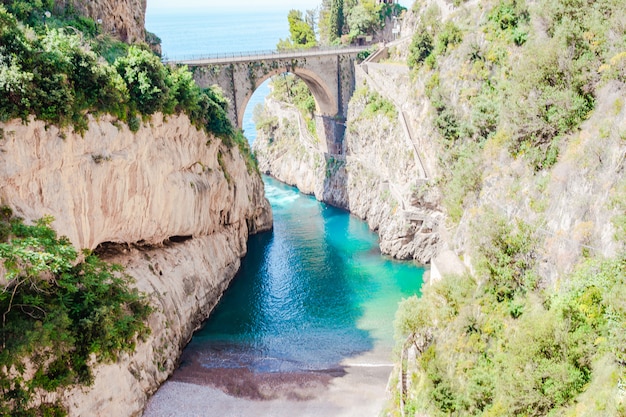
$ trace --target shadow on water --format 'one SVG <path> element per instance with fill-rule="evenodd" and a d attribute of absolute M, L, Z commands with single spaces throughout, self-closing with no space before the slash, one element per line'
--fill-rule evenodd
<path fill-rule="evenodd" d="M 197 333 L 183 353 L 180 366 L 171 380 L 212 385 L 231 395 L 259 399 L 271 399 L 280 396 L 307 400 L 317 388 L 327 385 L 333 378 L 345 375 L 344 361 L 374 349 L 379 340 L 392 344 L 390 333 L 379 328 L 390 328 L 397 302 L 403 297 L 416 293 L 421 285 L 421 268 L 391 263 L 371 249 L 377 246 L 376 238 L 365 225 L 344 211 L 321 204 L 310 197 L 298 194 L 297 190 L 266 178 L 266 191 L 274 212 L 275 225 L 273 231 L 252 236 L 240 270 L 211 316 Z M 403 273 L 411 275 L 408 285 L 393 281 L 399 267 L 408 269 Z"/>

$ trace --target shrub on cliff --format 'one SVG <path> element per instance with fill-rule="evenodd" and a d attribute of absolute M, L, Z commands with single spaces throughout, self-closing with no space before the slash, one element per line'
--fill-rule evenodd
<path fill-rule="evenodd" d="M 228 103 L 222 94 L 214 89 L 207 89 L 201 90 L 196 86 L 198 97 L 197 104 L 193 107 L 189 114 L 192 122 L 199 126 L 203 126 L 207 131 L 212 132 L 219 136 L 224 140 L 226 145 L 230 146 L 230 140 L 235 133 L 234 129 L 227 114 L 227 109 Z"/>
<path fill-rule="evenodd" d="M 436 126 L 455 128 L 441 131 L 447 141 L 451 131 L 455 136 L 454 141 L 483 141 L 498 131 L 506 139 L 508 150 L 515 156 L 523 156 L 538 170 L 548 168 L 557 161 L 560 140 L 581 125 L 595 105 L 595 92 L 601 80 L 600 73 L 610 74 L 618 80 L 622 74 L 608 70 L 620 67 L 612 64 L 623 49 L 622 35 L 623 11 L 613 0 L 601 0 L 592 4 L 580 1 L 553 0 L 539 3 L 531 9 L 524 1 L 499 0 L 485 3 L 486 15 L 476 28 L 469 27 L 461 30 L 450 19 L 443 24 L 437 6 L 430 6 L 421 13 L 410 48 L 407 62 L 416 76 L 434 69 L 433 77 L 445 81 L 426 91 L 437 110 Z M 458 72 L 459 78 L 475 82 L 465 95 L 457 96 L 454 83 L 457 77 L 448 65 L 445 69 L 446 78 L 439 77 L 439 65 L 447 65 L 445 59 L 452 47 L 464 43 L 465 56 L 454 56 L 454 63 L 463 62 L 463 70 Z M 463 43 L 464 32 L 470 32 L 469 41 Z M 459 118 L 467 120 L 462 127 L 458 122 Z M 451 123 L 451 114 L 457 121 L 456 125 Z M 497 106 L 484 104 L 496 102 Z"/>
<path fill-rule="evenodd" d="M 121 352 L 134 350 L 136 339 L 144 337 L 149 331 L 146 321 L 151 309 L 143 295 L 128 285 L 132 282 L 129 276 L 124 274 L 120 266 L 108 264 L 92 254 L 87 253 L 83 262 L 76 263 L 77 252 L 65 237 L 59 238 L 50 227 L 51 218 L 40 219 L 34 226 L 25 225 L 20 219 L 11 217 L 11 211 L 3 208 L 0 223 L 1 236 L 0 259 L 6 272 L 0 296 L 0 310 L 2 317 L 0 332 L 0 391 L 3 400 L 0 404 L 0 415 L 36 415 L 62 411 L 59 405 L 43 403 L 33 409 L 31 401 L 38 390 L 53 391 L 57 388 L 74 384 L 87 384 L 91 382 L 91 355 L 98 361 L 114 361 Z M 27 378 L 25 374 L 27 364 L 33 367 L 33 374 Z"/>
<path fill-rule="evenodd" d="M 97 55 L 82 47 L 79 37 L 54 29 L 48 31 L 42 36 L 30 41 L 19 28 L 15 19 L 9 14 L 0 9 L 0 19 L 4 23 L 0 33 L 0 79 L 0 112 L 2 120 L 19 117 L 24 120 L 31 114 L 44 121 L 62 126 L 74 125 L 79 132 L 86 128 L 85 109 L 96 113 L 106 111 L 117 115 L 126 99 L 126 88 L 116 72 L 111 70 L 106 64 L 99 64 Z"/>
<path fill-rule="evenodd" d="M 395 104 L 375 91 L 370 90 L 367 86 L 363 86 L 356 89 L 351 100 L 354 102 L 362 102 L 364 107 L 359 117 L 363 117 L 365 119 L 371 119 L 378 115 L 382 115 L 391 121 L 397 120 L 398 114 Z"/>
<path fill-rule="evenodd" d="M 422 297 L 403 300 L 396 317 L 396 329 L 399 341 L 414 340 L 418 348 L 417 367 L 412 369 L 413 388 L 405 395 L 406 408 L 433 416 L 458 415 L 515 416 L 576 415 L 622 415 L 626 409 L 623 384 L 626 379 L 624 325 L 626 318 L 626 258 L 623 254 L 612 259 L 586 259 L 565 279 L 560 287 L 539 289 L 535 287 L 533 253 L 535 245 L 529 225 L 508 223 L 505 219 L 492 215 L 472 229 L 479 242 L 476 252 L 481 259 L 474 277 L 446 276 L 440 281 L 424 287 Z"/>
<path fill-rule="evenodd" d="M 307 124 L 307 128 L 311 134 L 316 135 L 316 130 L 314 116 L 314 112 L 316 108 L 315 100 L 310 90 L 303 80 L 292 74 L 284 74 L 272 78 L 272 91 L 270 95 L 273 99 L 286 103 L 292 104 L 299 109 Z"/>
<path fill-rule="evenodd" d="M 132 130 L 138 129 L 140 125 L 137 115 L 146 116 L 159 112 L 167 114 L 186 113 L 197 127 L 222 136 L 232 135 L 234 130 L 227 116 L 227 103 L 220 92 L 210 89 L 203 90 L 194 84 L 192 75 L 185 67 L 179 68 L 164 66 L 159 59 L 144 46 L 134 46 L 119 49 L 90 40 L 89 33 L 76 33 L 76 28 L 51 28 L 39 25 L 39 36 L 23 25 L 0 4 L 0 122 L 16 117 L 26 121 L 30 115 L 49 123 L 62 127 L 72 126 L 78 133 L 87 130 L 87 115 L 108 113 L 129 124 Z M 107 50 L 113 56 L 121 53 L 111 65 L 96 54 L 94 50 Z"/>
<path fill-rule="evenodd" d="M 127 55 L 119 58 L 114 62 L 114 67 L 125 82 L 128 89 L 131 107 L 131 111 L 138 111 L 144 115 L 150 115 L 161 110 L 168 110 L 173 111 L 173 109 L 165 106 L 170 98 L 170 90 L 168 76 L 168 72 L 157 56 L 148 51 L 131 45 Z"/>
<path fill-rule="evenodd" d="M 52 10 L 54 4 L 54 0 L 2 0 L 2 4 L 15 16 L 22 21 L 32 26 L 38 25 L 39 23 L 44 21 L 44 12 L 47 10 Z"/>

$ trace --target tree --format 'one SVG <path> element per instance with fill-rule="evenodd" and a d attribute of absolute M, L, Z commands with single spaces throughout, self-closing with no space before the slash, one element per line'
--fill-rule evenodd
<path fill-rule="evenodd" d="M 350 12 L 347 19 L 350 30 L 351 37 L 355 37 L 361 35 L 371 33 L 378 24 L 378 14 L 370 11 L 362 4 L 357 4 Z"/>
<path fill-rule="evenodd" d="M 310 47 L 316 45 L 317 43 L 313 26 L 303 20 L 302 12 L 295 10 L 291 10 L 288 15 L 291 40 L 297 46 L 301 46 Z"/>
<path fill-rule="evenodd" d="M 319 12 L 319 8 L 314 8 L 316 9 L 310 9 L 306 10 L 305 21 L 312 29 L 314 33 L 314 34 L 318 34 L 316 30 L 318 26 Z"/>
<path fill-rule="evenodd" d="M 343 12 L 344 4 L 343 0 L 333 0 L 331 4 L 329 20 L 329 32 L 331 42 L 338 38 L 340 38 L 343 32 L 344 18 Z"/>
<path fill-rule="evenodd" d="M 414 68 L 426 60 L 426 59 L 432 52 L 434 48 L 434 42 L 433 37 L 425 27 L 421 23 L 416 30 L 409 48 L 409 54 L 407 62 L 410 68 Z"/>
<path fill-rule="evenodd" d="M 350 15 L 352 12 L 353 8 L 360 4 L 363 0 L 343 0 L 343 16 L 344 28 L 343 26 L 342 34 L 347 33 L 345 32 L 350 32 L 351 29 L 349 25 L 348 19 Z M 348 28 L 345 27 L 347 24 Z"/>
<path fill-rule="evenodd" d="M 318 27 L 319 39 L 321 44 L 326 45 L 330 43 L 331 36 L 330 31 L 330 12 L 331 0 L 323 0 L 321 6 L 319 10 L 318 19 Z"/>
<path fill-rule="evenodd" d="M 304 20 L 302 12 L 292 9 L 288 15 L 289 28 L 290 32 L 290 37 L 286 39 L 280 39 L 277 45 L 278 50 L 284 50 L 309 48 L 317 45 L 317 42 L 315 33 L 313 16 L 310 14 L 315 12 L 313 11 L 307 11 L 307 21 Z"/>

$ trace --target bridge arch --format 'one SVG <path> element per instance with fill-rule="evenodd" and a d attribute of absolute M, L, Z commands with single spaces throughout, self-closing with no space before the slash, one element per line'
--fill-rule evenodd
<path fill-rule="evenodd" d="M 289 72 L 303 80 L 313 95 L 316 105 L 315 120 L 321 148 L 329 154 L 339 154 L 342 150 L 342 143 L 345 130 L 345 119 L 349 101 L 355 87 L 355 63 L 357 56 L 366 47 L 352 48 L 324 48 L 283 52 L 272 51 L 201 58 L 176 62 L 180 64 L 186 64 L 192 69 L 196 83 L 203 87 L 218 85 L 229 100 L 228 115 L 233 124 L 241 128 L 246 107 L 254 92 L 269 78 L 282 73 Z"/>
<path fill-rule="evenodd" d="M 254 88 L 249 89 L 246 94 L 242 99 L 237 109 L 237 124 L 240 129 L 243 125 L 243 121 L 245 110 L 253 94 L 264 82 L 273 77 L 285 73 L 291 73 L 303 80 L 313 95 L 316 105 L 316 113 L 326 116 L 333 116 L 338 113 L 339 107 L 337 100 L 334 96 L 336 95 L 327 83 L 315 72 L 306 68 L 284 66 L 270 71 L 259 74 L 254 79 Z"/>

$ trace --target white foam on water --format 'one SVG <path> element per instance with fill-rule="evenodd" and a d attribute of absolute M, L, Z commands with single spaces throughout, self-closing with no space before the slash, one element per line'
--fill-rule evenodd
<path fill-rule="evenodd" d="M 265 187 L 266 196 L 270 202 L 271 205 L 274 206 L 285 207 L 291 205 L 300 198 L 299 194 L 295 193 L 290 190 L 288 191 L 282 190 L 266 182 Z"/>

